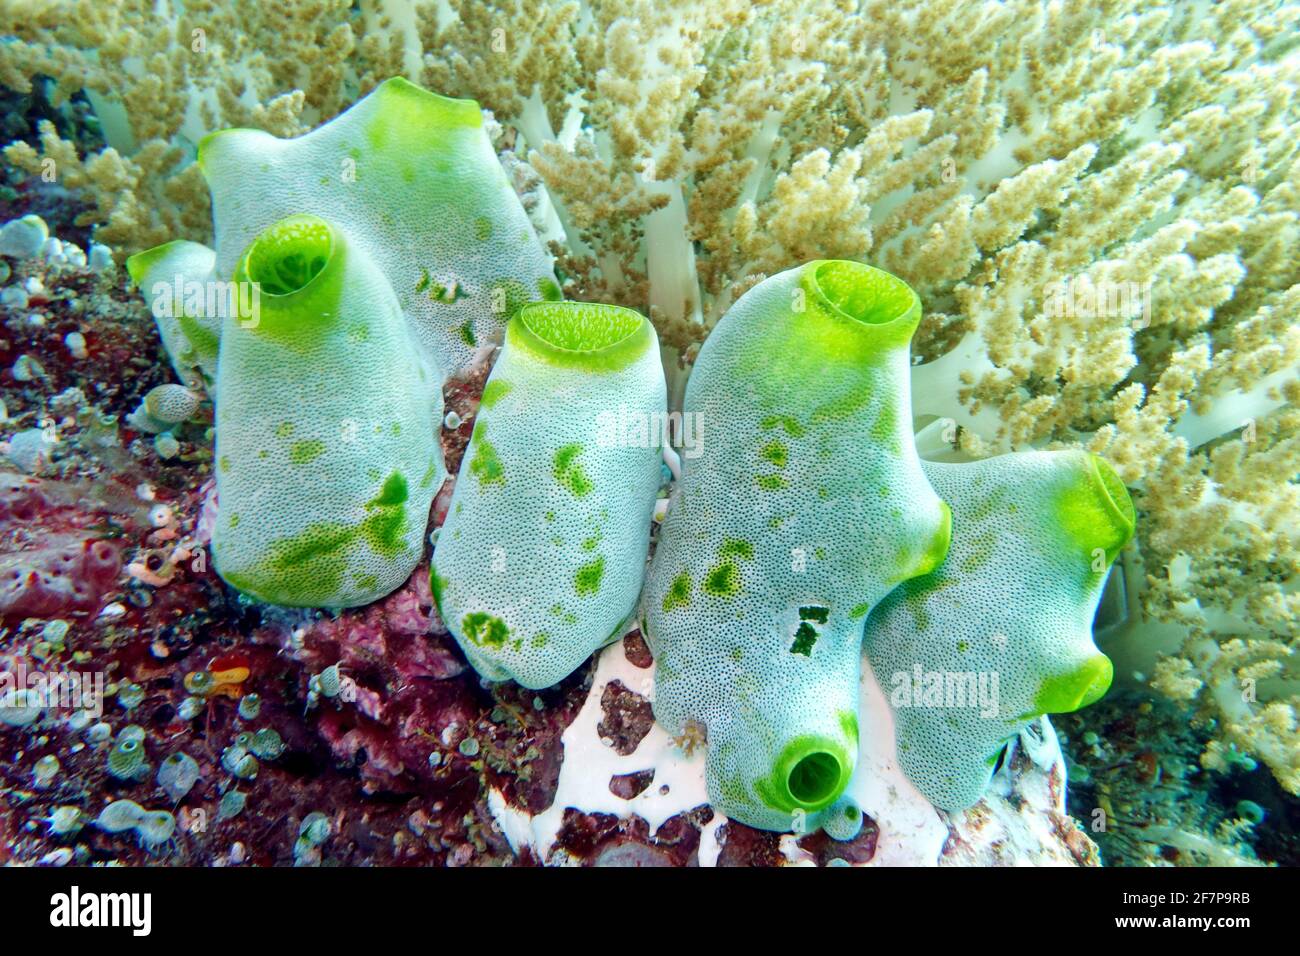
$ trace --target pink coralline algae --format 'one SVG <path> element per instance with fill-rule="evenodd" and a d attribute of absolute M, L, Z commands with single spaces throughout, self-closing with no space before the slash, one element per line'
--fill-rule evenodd
<path fill-rule="evenodd" d="M 123 564 L 118 546 L 85 526 L 85 516 L 63 503 L 68 489 L 58 485 L 13 475 L 1 475 L 0 480 L 0 614 L 45 617 L 98 610 L 107 592 L 115 585 Z"/>
<path fill-rule="evenodd" d="M 109 541 L 68 538 L 35 549 L 0 557 L 0 613 L 39 617 L 50 617 L 77 611 L 91 612 L 98 609 L 105 594 L 115 583 L 121 568 L 121 558 L 117 547 Z"/>

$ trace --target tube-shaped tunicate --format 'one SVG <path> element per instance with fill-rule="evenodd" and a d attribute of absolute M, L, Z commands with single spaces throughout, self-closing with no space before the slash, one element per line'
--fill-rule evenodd
<path fill-rule="evenodd" d="M 564 302 L 526 305 L 509 324 L 504 348 L 485 387 L 475 427 L 434 553 L 431 581 L 440 612 L 476 670 L 493 680 L 510 678 L 531 689 L 549 686 L 571 673 L 596 649 L 620 634 L 619 625 L 634 612 L 643 576 L 654 507 L 660 481 L 666 391 L 655 331 L 641 314 L 617 306 Z"/>
<path fill-rule="evenodd" d="M 654 707 L 657 720 L 673 734 L 707 731 L 707 783 L 711 801 L 724 815 L 773 831 L 810 826 L 841 795 L 853 771 L 858 749 L 858 687 L 862 626 L 868 611 L 898 584 L 932 569 L 947 553 L 950 514 L 925 479 L 912 439 L 908 379 L 910 339 L 920 317 L 920 300 L 903 281 L 855 261 L 817 261 L 771 277 L 742 296 L 720 321 L 700 351 L 685 394 L 686 425 L 695 432 L 698 457 L 684 449 L 682 475 L 671 500 L 645 593 L 645 632 L 657 664 Z"/>
<path fill-rule="evenodd" d="M 946 810 L 964 810 L 982 797 L 1004 745 L 1039 715 L 1074 711 L 1099 699 L 1111 683 L 1112 665 L 1093 643 L 1091 625 L 1110 564 L 1132 535 L 1136 515 L 1123 483 L 1105 461 L 1082 450 L 1009 454 L 968 464 L 924 463 L 931 484 L 953 508 L 953 538 L 947 558 L 930 574 L 905 582 L 873 611 L 865 628 L 865 654 L 894 711 L 899 765 L 928 800 Z"/>
<path fill-rule="evenodd" d="M 222 333 L 218 380 L 216 467 L 219 512 L 213 538 L 216 569 L 233 586 L 265 602 L 298 606 L 354 607 L 378 599 L 404 582 L 422 556 L 429 507 L 445 475 L 436 431 L 442 412 L 440 373 L 428 367 L 414 347 L 390 285 L 365 251 L 323 218 L 298 214 L 269 227 L 251 243 L 237 267 L 234 280 L 258 285 L 257 308 L 252 315 L 227 317 Z"/>
<path fill-rule="evenodd" d="M 172 383 L 157 386 L 147 393 L 143 403 L 145 413 L 159 422 L 170 425 L 183 422 L 194 416 L 200 406 L 200 396 L 183 386 Z"/>
<path fill-rule="evenodd" d="M 213 133 L 199 144 L 199 164 L 212 190 L 218 273 L 228 275 L 251 240 L 276 220 L 294 213 L 316 214 L 336 223 L 356 248 L 366 253 L 389 281 L 427 359 L 449 375 L 467 365 L 480 344 L 499 334 L 513 311 L 532 299 L 560 299 L 550 262 L 488 139 L 477 102 L 435 95 L 398 77 L 382 83 L 342 115 L 301 137 L 285 140 L 255 129 L 231 129 Z"/>
<path fill-rule="evenodd" d="M 239 289 L 231 282 L 217 282 L 215 274 L 216 253 L 200 243 L 176 240 L 128 257 L 127 269 L 132 280 L 146 298 L 170 361 L 179 378 L 189 386 L 210 389 L 215 380 L 221 328 L 224 316 L 240 312 Z"/>

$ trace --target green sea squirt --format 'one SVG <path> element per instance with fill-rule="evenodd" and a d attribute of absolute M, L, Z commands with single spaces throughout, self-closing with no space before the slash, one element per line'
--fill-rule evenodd
<path fill-rule="evenodd" d="M 437 434 L 442 405 L 439 381 L 415 348 L 391 287 L 370 257 L 332 224 L 312 215 L 294 215 L 266 229 L 253 241 L 235 269 L 235 280 L 260 283 L 260 310 L 251 317 L 228 316 L 222 332 L 218 374 L 216 469 L 219 512 L 213 538 L 215 566 L 225 581 L 260 600 L 281 605 L 345 607 L 370 603 L 404 583 L 423 553 L 425 528 L 432 499 L 445 477 Z"/>
<path fill-rule="evenodd" d="M 1113 666 L 1092 641 L 1092 622 L 1111 563 L 1133 534 L 1136 513 L 1123 483 L 1104 460 L 1081 450 L 1014 453 L 966 464 L 924 463 L 931 483 L 953 508 L 953 540 L 947 557 L 931 573 L 905 582 L 872 612 L 865 631 L 865 653 L 895 715 L 898 757 L 903 770 L 927 799 L 944 810 L 957 811 L 974 804 L 984 794 L 1003 746 L 1039 715 L 1074 711 L 1097 701 L 1109 687 Z"/>
<path fill-rule="evenodd" d="M 703 454 L 686 461 L 661 532 L 644 599 L 644 630 L 657 664 L 654 715 L 671 734 L 708 733 L 707 783 L 711 801 L 722 813 L 753 826 L 780 831 L 816 825 L 818 815 L 836 801 L 852 776 L 858 751 L 858 696 L 862 629 L 866 614 L 897 584 L 932 570 L 946 554 L 950 529 L 949 510 L 930 487 L 911 439 L 909 344 L 922 312 L 915 292 L 894 276 L 855 261 L 816 261 L 769 278 L 741 297 L 720 321 L 701 350 L 687 385 L 684 414 L 696 416 Z"/>
<path fill-rule="evenodd" d="M 556 287 L 550 262 L 488 139 L 477 102 L 440 96 L 398 77 L 384 82 L 338 117 L 305 135 L 285 141 L 259 130 L 231 129 L 212 133 L 199 144 L 199 163 L 213 194 L 217 274 L 228 275 L 254 236 L 284 216 L 308 212 L 334 222 L 355 247 L 366 252 L 389 282 L 427 361 L 449 376 L 469 365 L 481 344 L 499 335 L 516 308 Z"/>
<path fill-rule="evenodd" d="M 621 634 L 620 625 L 633 614 L 643 579 L 655 501 L 661 481 L 662 435 L 667 393 L 655 331 L 643 315 L 616 306 L 574 302 L 541 302 L 527 305 L 510 321 L 503 349 L 486 384 L 471 440 L 466 450 L 445 523 L 439 531 L 431 568 L 432 587 L 441 615 L 475 669 L 492 680 L 512 679 L 529 688 L 549 687 L 571 673 L 599 647 Z"/>

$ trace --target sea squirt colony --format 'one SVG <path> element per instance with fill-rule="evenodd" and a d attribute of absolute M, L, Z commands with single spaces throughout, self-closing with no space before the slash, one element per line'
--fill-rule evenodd
<path fill-rule="evenodd" d="M 1124 485 L 1100 457 L 1079 451 L 1016 453 L 960 466 L 922 462 L 912 437 L 909 343 L 922 314 L 918 296 L 894 275 L 854 261 L 818 260 L 769 277 L 737 300 L 713 329 L 692 368 L 682 412 L 703 422 L 702 455 L 683 462 L 647 578 L 646 559 L 665 451 L 654 436 L 636 448 L 599 441 L 598 414 L 616 408 L 651 420 L 668 406 L 656 333 L 644 316 L 619 306 L 562 301 L 549 261 L 489 144 L 476 102 L 442 97 L 395 78 L 319 129 L 290 141 L 252 130 L 224 130 L 203 140 L 198 159 L 212 191 L 217 248 L 176 241 L 133 256 L 127 266 L 151 304 L 180 385 L 141 411 L 162 419 L 202 389 L 216 401 L 218 510 L 213 542 L 216 569 L 230 585 L 264 602 L 304 607 L 354 607 L 375 601 L 404 583 L 422 557 L 430 504 L 446 476 L 438 437 L 444 383 L 504 335 L 429 570 L 437 608 L 471 664 L 484 677 L 541 689 L 562 679 L 638 617 L 656 660 L 655 718 L 673 734 L 707 733 L 709 798 L 723 814 L 770 831 L 819 824 L 843 838 L 862 816 L 840 799 L 854 771 L 860 727 L 856 703 L 863 650 L 877 676 L 962 672 L 997 681 L 994 706 L 928 707 L 894 698 L 898 753 L 905 772 L 933 804 L 955 811 L 979 800 L 1003 745 L 1040 714 L 1071 711 L 1097 700 L 1110 684 L 1111 664 L 1093 645 L 1090 625 L 1110 563 L 1133 533 L 1135 514 Z M 236 307 L 220 317 L 171 288 L 233 281 Z"/>

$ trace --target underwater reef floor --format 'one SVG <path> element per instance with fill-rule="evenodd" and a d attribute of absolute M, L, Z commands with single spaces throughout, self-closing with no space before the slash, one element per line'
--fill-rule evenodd
<path fill-rule="evenodd" d="M 1230 795 L 1204 787 L 1188 802 L 1185 778 L 1162 772 L 1161 763 L 1198 752 L 1194 742 L 1156 754 L 1144 742 L 1191 734 L 1177 709 L 1109 702 L 1060 722 L 1071 762 L 1071 816 L 1066 813 L 1067 765 L 1046 722 L 1009 752 L 986 800 L 952 819 L 918 801 L 886 754 L 863 754 L 879 771 L 860 801 L 869 818 L 853 841 L 762 832 L 715 816 L 704 798 L 702 756 L 654 725 L 648 698 L 653 662 L 638 632 L 631 632 L 555 687 L 533 692 L 512 683 L 485 685 L 467 665 L 434 611 L 425 560 L 401 589 L 371 606 L 336 614 L 255 605 L 220 582 L 207 553 L 214 515 L 211 438 L 202 421 L 182 428 L 169 457 L 126 420 L 148 390 L 171 379 L 147 306 L 118 270 L 99 272 L 32 259 L 14 263 L 13 279 L 33 290 L 22 307 L 1 306 L 0 395 L 10 427 L 43 431 L 45 444 L 10 443 L 0 483 L 0 662 L 8 669 L 102 674 L 108 694 L 102 716 L 6 713 L 0 729 L 0 862 L 226 865 L 611 865 L 1046 864 L 1254 862 L 1245 833 L 1214 830 L 1231 816 Z M 0 200 L 0 220 L 40 210 L 55 235 L 85 241 L 72 224 L 79 207 L 70 195 L 33 183 Z M 471 434 L 486 368 L 446 388 L 446 407 L 461 419 L 442 439 L 452 475 Z M 1295 862 L 1293 807 L 1264 787 L 1255 800 L 1271 810 L 1254 843 L 1268 861 Z M 1088 833 L 1086 822 L 1102 791 L 1141 805 L 1145 785 L 1163 809 L 1128 815 L 1129 835 Z M 149 831 L 109 826 L 100 814 L 116 801 L 131 801 L 174 822 Z M 451 485 L 433 503 L 433 525 L 442 524 Z M 1132 836 L 1158 827 L 1172 843 Z M 864 708 L 878 691 L 865 676 Z"/>

